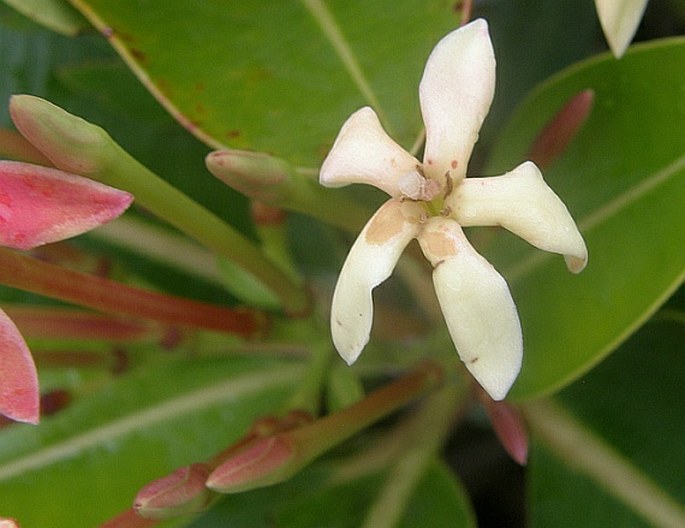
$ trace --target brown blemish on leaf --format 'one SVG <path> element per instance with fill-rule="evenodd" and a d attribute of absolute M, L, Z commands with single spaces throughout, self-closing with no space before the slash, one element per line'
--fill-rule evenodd
<path fill-rule="evenodd" d="M 385 243 L 392 238 L 401 233 L 405 219 L 401 210 L 401 204 L 398 202 L 392 202 L 381 208 L 372 219 L 365 233 L 365 239 L 367 243 L 380 245 Z"/>
<path fill-rule="evenodd" d="M 230 130 L 226 132 L 226 136 L 231 139 L 235 139 L 241 136 L 240 131 L 236 130 Z"/>
<path fill-rule="evenodd" d="M 147 59 L 146 54 L 141 50 L 136 48 L 130 47 L 129 50 L 133 58 L 137 61 L 142 64 L 146 63 Z"/>

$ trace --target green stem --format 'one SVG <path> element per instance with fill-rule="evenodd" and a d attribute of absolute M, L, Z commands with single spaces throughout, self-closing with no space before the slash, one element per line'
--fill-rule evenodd
<path fill-rule="evenodd" d="M 307 426 L 285 433 L 284 436 L 290 436 L 293 444 L 299 446 L 298 451 L 303 455 L 304 461 L 309 462 L 327 450 L 339 444 L 370 425 L 403 407 L 422 394 L 441 383 L 443 376 L 442 368 L 433 363 L 428 363 L 421 366 L 411 373 L 369 394 L 367 398 L 347 408 L 318 420 Z"/>
<path fill-rule="evenodd" d="M 449 383 L 429 398 L 412 419 L 411 423 L 403 430 L 403 450 L 396 463 L 390 470 L 382 487 L 371 508 L 367 513 L 363 527 L 368 528 L 391 528 L 397 525 L 402 517 L 414 490 L 443 443 L 451 428 L 459 408 L 463 407 L 469 394 L 468 388 L 461 384 Z"/>
<path fill-rule="evenodd" d="M 4 248 L 0 248 L 0 282 L 6 285 L 60 300 L 77 304 L 109 313 L 149 319 L 166 323 L 215 330 L 249 336 L 257 332 L 263 323 L 258 312 L 232 309 L 131 287 L 114 281 L 66 269 Z"/>
<path fill-rule="evenodd" d="M 157 176 L 121 150 L 122 155 L 116 157 L 116 163 L 102 171 L 97 179 L 115 187 L 127 190 L 135 196 L 136 201 L 167 222 L 201 243 L 207 248 L 237 264 L 260 280 L 279 297 L 287 313 L 300 313 L 305 311 L 308 303 L 306 293 L 266 257 L 256 245 L 240 234 L 212 213 L 168 183 Z"/>
<path fill-rule="evenodd" d="M 290 409 L 299 409 L 304 410 L 314 415 L 318 414 L 319 410 L 323 383 L 329 366 L 331 361 L 331 356 L 332 348 L 326 343 L 317 343 L 312 348 L 311 356 L 308 367 L 301 380 L 287 407 Z"/>

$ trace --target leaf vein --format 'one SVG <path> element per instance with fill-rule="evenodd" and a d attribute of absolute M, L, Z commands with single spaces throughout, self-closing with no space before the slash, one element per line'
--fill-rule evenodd
<path fill-rule="evenodd" d="M 83 451 L 124 436 L 133 432 L 181 415 L 195 412 L 204 407 L 249 394 L 280 383 L 284 384 L 291 379 L 296 368 L 282 368 L 269 372 L 237 379 L 231 379 L 191 392 L 170 400 L 165 400 L 159 404 L 69 438 L 62 442 L 45 448 L 0 466 L 0 481 L 4 481 L 31 471 L 35 471 L 58 462 L 72 457 Z"/>

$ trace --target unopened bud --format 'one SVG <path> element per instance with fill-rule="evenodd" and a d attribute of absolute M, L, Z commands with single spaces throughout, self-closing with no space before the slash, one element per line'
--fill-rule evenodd
<path fill-rule="evenodd" d="M 521 465 L 526 465 L 527 461 L 529 446 L 529 440 L 524 420 L 520 412 L 514 407 L 505 401 L 494 401 L 486 395 L 482 393 L 481 400 L 490 418 L 493 429 L 504 449 L 511 457 L 516 462 Z"/>
<path fill-rule="evenodd" d="M 236 493 L 274 484 L 289 478 L 299 468 L 294 447 L 287 433 L 273 436 L 257 440 L 241 451 L 226 460 L 213 471 L 207 480 L 206 485 L 211 489 L 221 493 Z"/>
<path fill-rule="evenodd" d="M 0 200 L 0 244 L 14 249 L 30 249 L 38 246 L 72 237 L 88 231 L 121 215 L 133 201 L 133 195 L 86 178 L 42 166 L 10 161 L 0 161 L 0 182 L 2 189 Z"/>
<path fill-rule="evenodd" d="M 0 528 L 20 528 L 20 526 L 16 520 L 8 518 L 0 518 Z"/>
<path fill-rule="evenodd" d="M 214 495 L 205 485 L 206 480 L 210 473 L 210 468 L 206 464 L 197 463 L 179 469 L 164 477 L 148 484 L 137 495 L 134 504 L 134 509 L 140 516 L 150 519 L 162 520 L 186 514 L 201 512 L 210 504 Z"/>
<path fill-rule="evenodd" d="M 2 352 L 2 375 L 0 379 L 0 415 L 4 415 L 13 420 L 35 424 L 39 423 L 39 393 L 37 373 L 30 351 L 20 332 L 8 316 L 0 308 L 0 348 Z"/>
<path fill-rule="evenodd" d="M 106 132 L 101 128 L 84 120 L 41 98 L 28 95 L 16 95 L 11 98 L 9 107 L 12 120 L 23 136 L 27 139 L 59 168 L 65 171 L 81 175 L 87 175 L 99 172 L 117 152 L 117 146 Z"/>
<path fill-rule="evenodd" d="M 561 155 L 576 136 L 590 115 L 594 100 L 594 92 L 589 89 L 580 92 L 570 99 L 566 103 L 546 125 L 536 138 L 528 152 L 529 159 L 533 161 L 542 169 L 546 168 Z"/>
<path fill-rule="evenodd" d="M 234 189 L 251 198 L 275 205 L 287 200 L 289 195 L 293 169 L 286 161 L 272 156 L 265 153 L 239 150 L 221 150 L 210 153 L 206 158 L 206 166 L 213 175 Z"/>

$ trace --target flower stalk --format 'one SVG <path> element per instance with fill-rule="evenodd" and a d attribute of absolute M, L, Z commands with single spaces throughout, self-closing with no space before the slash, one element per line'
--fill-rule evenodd
<path fill-rule="evenodd" d="M 347 408 L 306 425 L 258 440 L 225 461 L 214 470 L 207 481 L 207 486 L 221 493 L 237 493 L 278 483 L 290 478 L 324 452 L 341 443 L 373 423 L 401 408 L 419 396 L 434 388 L 442 382 L 443 370 L 435 364 L 427 362 L 408 375 L 375 391 L 363 400 Z"/>

